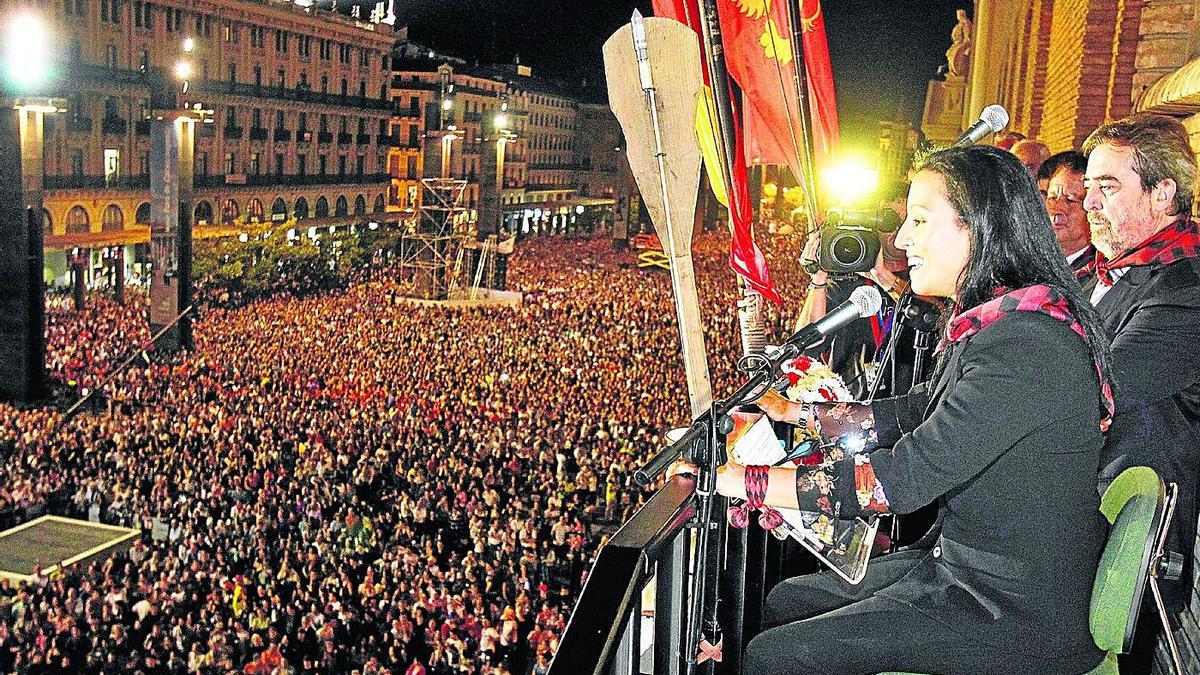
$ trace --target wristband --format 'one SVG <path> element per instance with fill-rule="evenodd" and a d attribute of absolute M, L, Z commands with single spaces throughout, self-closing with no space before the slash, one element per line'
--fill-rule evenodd
<path fill-rule="evenodd" d="M 746 503 L 730 508 L 728 518 L 731 525 L 738 528 L 745 528 L 749 523 L 750 512 L 754 510 L 761 510 L 758 520 L 760 526 L 769 531 L 779 527 L 783 522 L 782 514 L 764 504 L 769 484 L 770 466 L 760 465 L 744 467 L 746 496 Z"/>
<path fill-rule="evenodd" d="M 819 284 L 810 280 L 809 288 L 818 289 L 824 289 L 828 287 L 828 282 Z"/>

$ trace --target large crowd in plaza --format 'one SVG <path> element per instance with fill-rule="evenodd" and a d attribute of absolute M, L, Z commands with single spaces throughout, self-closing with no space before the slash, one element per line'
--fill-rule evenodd
<path fill-rule="evenodd" d="M 481 309 L 418 308 L 398 300 L 404 289 L 386 278 L 310 297 L 279 296 L 236 309 L 208 308 L 196 324 L 196 351 L 169 357 L 148 352 L 103 389 L 100 409 L 65 418 L 56 408 L 0 409 L 0 527 L 50 512 L 142 529 L 131 550 L 39 578 L 27 587 L 0 586 L 0 673 L 506 673 L 544 673 L 601 540 L 644 499 L 632 481 L 632 469 L 659 444 L 663 430 L 685 424 L 687 400 L 668 275 L 635 268 L 635 255 L 599 238 L 525 241 L 509 266 L 509 288 L 526 293 L 520 307 Z M 51 374 L 78 391 L 97 386 L 119 361 L 145 347 L 144 301 L 132 294 L 127 306 L 92 297 L 82 313 L 51 300 L 47 333 Z M 730 389 L 737 380 L 736 283 L 727 263 L 728 238 L 706 233 L 695 248 L 714 391 Z M 784 295 L 803 287 L 796 240 L 782 236 L 763 242 Z M 791 324 L 770 308 L 773 322 Z"/>

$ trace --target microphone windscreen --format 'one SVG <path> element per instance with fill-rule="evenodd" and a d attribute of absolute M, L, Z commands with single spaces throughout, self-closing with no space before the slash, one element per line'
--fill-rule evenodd
<path fill-rule="evenodd" d="M 851 293 L 849 300 L 852 303 L 858 308 L 861 318 L 866 318 L 876 314 L 880 311 L 883 301 L 879 289 L 874 286 L 860 286 Z"/>
<path fill-rule="evenodd" d="M 993 133 L 997 133 L 1003 130 L 1009 123 L 1010 117 L 1007 111 L 1000 104 L 993 104 L 986 107 L 980 115 L 980 120 L 984 121 L 989 126 Z"/>

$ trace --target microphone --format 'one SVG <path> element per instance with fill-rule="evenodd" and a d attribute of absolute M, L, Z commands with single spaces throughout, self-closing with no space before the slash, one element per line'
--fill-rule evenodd
<path fill-rule="evenodd" d="M 815 344 L 829 334 L 840 329 L 855 320 L 872 316 L 880 311 L 883 302 L 881 292 L 875 286 L 861 286 L 853 291 L 849 299 L 820 319 L 804 327 L 785 340 L 780 350 L 785 360 L 799 355 L 801 351 Z"/>
<path fill-rule="evenodd" d="M 1006 127 L 1010 119 L 1008 112 L 1001 106 L 997 104 L 988 105 L 981 113 L 979 120 L 969 128 L 953 143 L 951 147 L 956 147 L 972 145 L 977 143 L 986 135 L 999 132 Z"/>

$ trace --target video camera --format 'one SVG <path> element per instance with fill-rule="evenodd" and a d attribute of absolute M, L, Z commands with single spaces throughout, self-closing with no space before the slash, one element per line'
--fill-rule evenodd
<path fill-rule="evenodd" d="M 816 266 L 829 273 L 835 275 L 850 274 L 869 271 L 875 264 L 881 247 L 880 233 L 894 233 L 900 226 L 900 217 L 893 209 L 883 208 L 875 210 L 832 210 L 827 214 L 825 222 L 819 228 L 819 249 Z"/>

